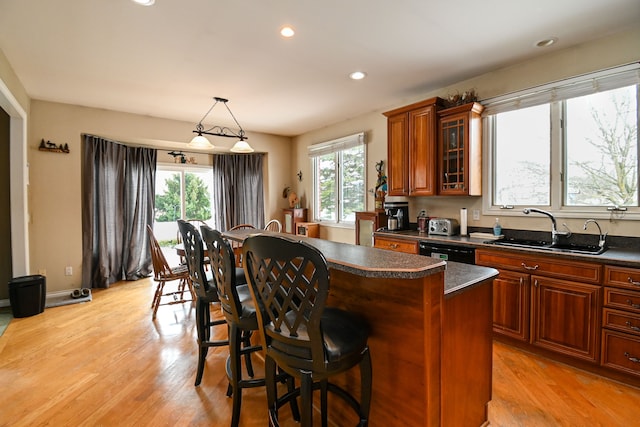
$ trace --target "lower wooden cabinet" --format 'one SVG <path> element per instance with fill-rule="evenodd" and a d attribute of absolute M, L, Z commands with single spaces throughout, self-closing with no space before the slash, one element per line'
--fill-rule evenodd
<path fill-rule="evenodd" d="M 506 270 L 499 270 L 499 276 L 493 281 L 493 331 L 513 338 L 525 342 L 529 342 L 530 318 L 530 275 Z"/>
<path fill-rule="evenodd" d="M 550 256 L 534 256 L 518 252 L 476 249 L 476 264 L 499 269 L 500 275 L 494 280 L 493 311 L 493 332 L 501 335 L 561 354 L 570 356 L 593 363 L 600 362 L 600 339 L 602 296 L 602 265 L 581 262 Z"/>
<path fill-rule="evenodd" d="M 612 266 L 605 266 L 604 306 L 603 311 L 602 349 L 601 362 L 602 366 L 613 369 L 640 378 L 640 269 Z"/>
<path fill-rule="evenodd" d="M 532 335 L 531 340 L 532 344 L 546 349 L 592 362 L 598 362 L 599 358 L 600 325 L 601 303 L 601 286 L 568 281 L 538 276 L 531 276 L 532 286 Z"/>

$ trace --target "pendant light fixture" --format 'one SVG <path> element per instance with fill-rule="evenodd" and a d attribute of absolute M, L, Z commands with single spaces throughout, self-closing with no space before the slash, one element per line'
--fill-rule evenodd
<path fill-rule="evenodd" d="M 218 97 L 214 97 L 215 102 L 196 126 L 196 129 L 192 132 L 198 134 L 189 142 L 188 146 L 192 148 L 215 148 L 204 135 L 208 135 L 232 138 L 238 138 L 239 140 L 231 149 L 232 152 L 245 153 L 249 153 L 254 151 L 252 147 L 246 142 L 247 138 L 244 131 L 231 111 L 227 104 L 228 99 Z M 227 127 L 215 125 L 208 129 L 205 129 L 202 123 L 213 109 L 218 103 L 223 103 L 229 113 L 238 127 L 238 131 L 234 131 Z"/>

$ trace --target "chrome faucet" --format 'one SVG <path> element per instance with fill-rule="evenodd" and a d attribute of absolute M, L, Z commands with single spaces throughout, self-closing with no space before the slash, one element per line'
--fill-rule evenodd
<path fill-rule="evenodd" d="M 594 219 L 589 219 L 587 220 L 586 220 L 583 226 L 583 230 L 586 230 L 589 223 L 594 223 L 597 227 L 599 231 L 599 241 L 598 245 L 600 248 L 604 248 L 606 244 L 606 238 L 607 234 L 605 231 L 604 235 L 600 226 L 598 222 Z"/>
<path fill-rule="evenodd" d="M 568 231 L 557 231 L 557 223 L 555 217 L 549 212 L 540 209 L 534 208 L 524 208 L 523 211 L 524 214 L 529 214 L 533 212 L 539 213 L 547 216 L 551 219 L 552 223 L 552 232 L 551 230 L 552 238 L 552 245 L 556 245 L 558 242 L 558 236 L 570 237 L 572 233 L 564 222 L 563 225 Z"/>

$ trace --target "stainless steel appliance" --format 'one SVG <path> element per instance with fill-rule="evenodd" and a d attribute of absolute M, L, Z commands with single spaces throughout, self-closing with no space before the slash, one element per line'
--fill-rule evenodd
<path fill-rule="evenodd" d="M 408 202 L 384 202 L 384 208 L 388 217 L 387 226 L 387 231 L 409 230 L 409 223 Z"/>
<path fill-rule="evenodd" d="M 431 241 L 420 241 L 419 246 L 419 254 L 449 261 L 470 264 L 475 264 L 475 248 L 468 246 L 451 244 L 449 243 L 435 243 Z"/>
<path fill-rule="evenodd" d="M 433 218 L 429 220 L 429 225 L 428 234 L 435 235 L 439 235 L 450 236 L 458 234 L 459 230 L 459 225 L 458 221 L 454 219 L 440 218 Z"/>

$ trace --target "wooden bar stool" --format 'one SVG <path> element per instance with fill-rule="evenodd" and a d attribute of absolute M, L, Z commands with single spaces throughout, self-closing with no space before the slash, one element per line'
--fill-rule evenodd
<path fill-rule="evenodd" d="M 327 392 L 330 391 L 340 397 L 354 409 L 359 418 L 359 426 L 366 426 L 368 422 L 372 385 L 372 372 L 369 348 L 367 343 L 369 328 L 365 321 L 348 312 L 335 308 L 325 306 L 330 282 L 329 270 L 324 256 L 315 248 L 305 243 L 278 236 L 257 235 L 249 237 L 243 243 L 245 270 L 253 297 L 260 308 L 257 312 L 262 340 L 266 345 L 265 368 L 268 407 L 270 424 L 278 426 L 278 407 L 284 403 L 289 394 L 278 398 L 275 380 L 276 366 L 300 380 L 301 426 L 312 427 L 312 413 L 313 389 L 320 389 L 322 426 L 327 426 Z M 358 364 L 360 372 L 360 402 L 342 388 L 328 381 L 332 376 L 347 371 Z"/>
<path fill-rule="evenodd" d="M 221 306 L 229 327 L 229 350 L 230 354 L 227 360 L 226 369 L 230 384 L 227 395 L 233 397 L 233 405 L 231 427 L 237 427 L 239 422 L 242 397 L 242 389 L 265 386 L 264 378 L 253 379 L 253 369 L 251 361 L 251 354 L 262 349 L 262 345 L 251 345 L 251 338 L 254 331 L 258 331 L 258 320 L 255 306 L 245 279 L 243 270 L 235 267 L 234 253 L 231 244 L 222 236 L 220 232 L 207 226 L 201 226 L 201 234 L 207 248 L 211 264 L 211 269 L 217 288 Z M 245 364 L 250 379 L 242 379 L 241 357 L 244 356 Z M 287 375 L 289 390 L 294 390 L 293 378 Z M 297 405 L 292 407 L 294 418 L 299 419 Z M 242 274 L 242 281 L 238 276 L 238 269 Z M 281 380 L 286 379 L 281 375 Z"/>
<path fill-rule="evenodd" d="M 211 340 L 211 329 L 216 326 L 227 325 L 226 320 L 211 320 L 210 303 L 219 303 L 219 298 L 215 284 L 211 282 L 211 277 L 207 277 L 204 267 L 204 250 L 200 235 L 195 226 L 183 220 L 178 220 L 178 225 L 182 238 L 190 276 L 196 295 L 196 322 L 199 352 L 197 372 L 194 386 L 198 386 L 201 382 L 204 371 L 206 356 L 210 347 L 228 346 L 228 340 Z"/>

